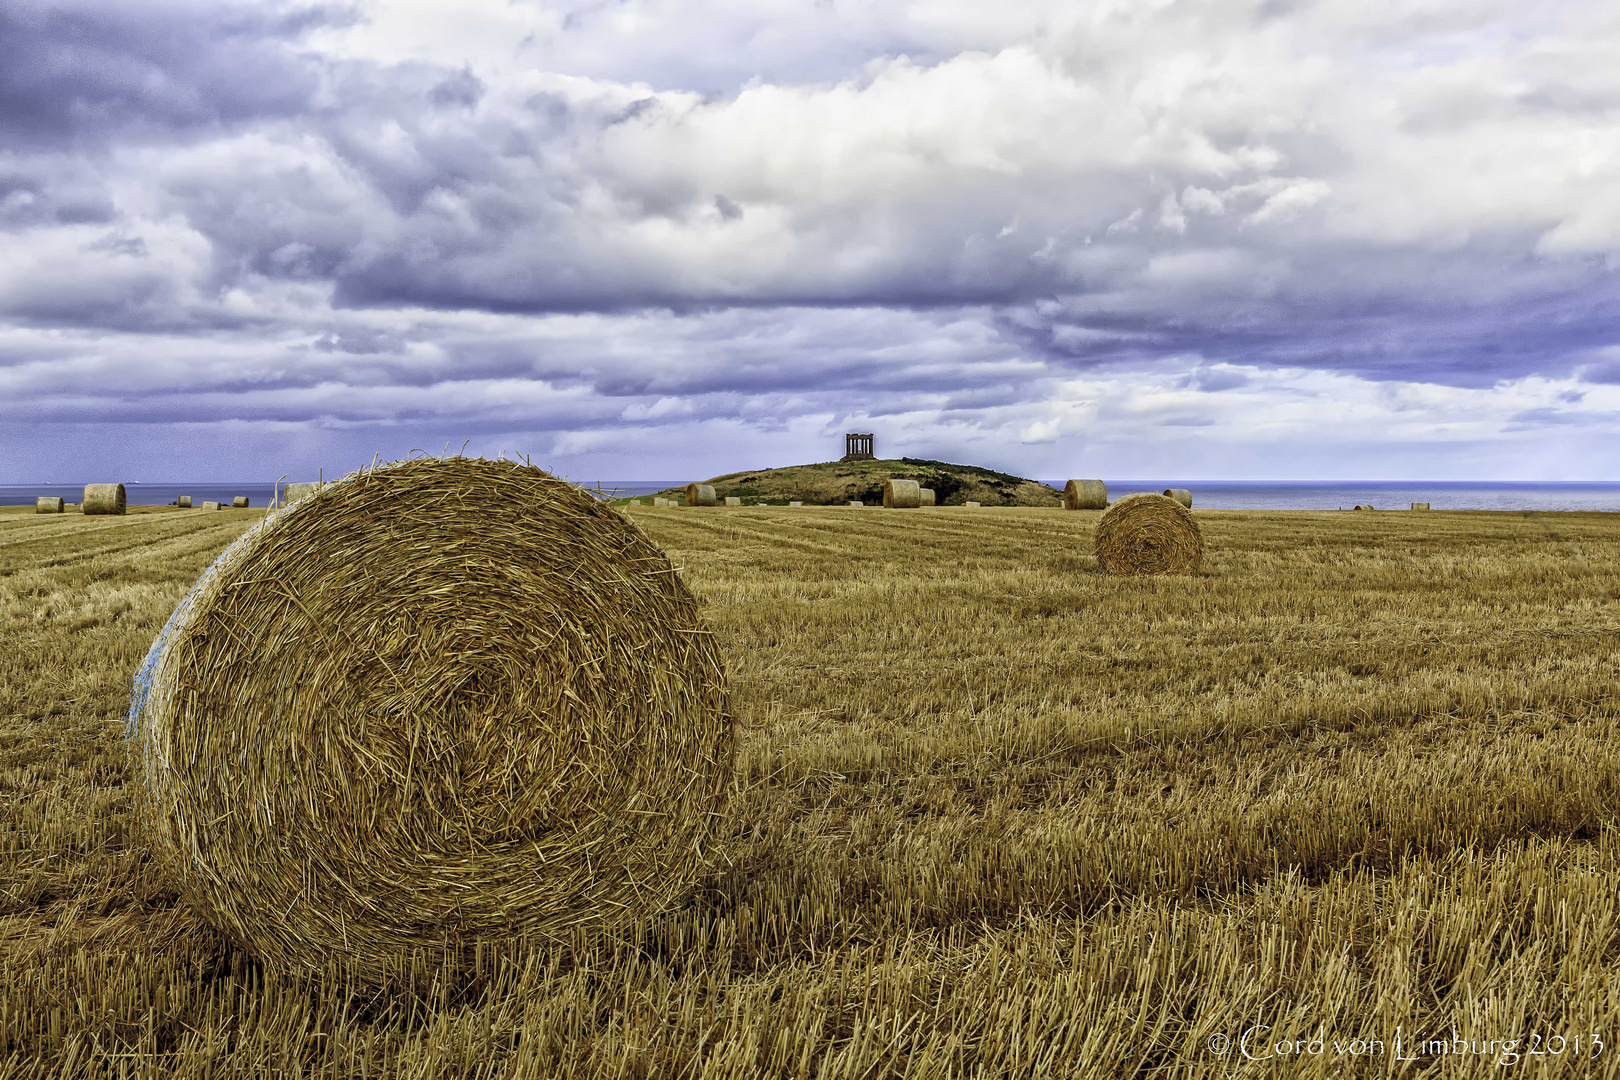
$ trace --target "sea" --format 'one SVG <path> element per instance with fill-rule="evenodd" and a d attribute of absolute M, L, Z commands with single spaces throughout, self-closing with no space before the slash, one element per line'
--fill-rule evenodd
<path fill-rule="evenodd" d="M 1282 510 L 1338 510 L 1366 504 L 1378 509 L 1405 509 L 1413 502 L 1428 502 L 1435 510 L 1562 511 L 1620 511 L 1620 481 L 1535 482 L 1531 481 L 1279 481 L 1117 480 L 1104 478 L 1111 499 L 1137 492 L 1181 488 L 1191 491 L 1195 508 Z M 191 495 L 195 506 L 205 501 L 229 502 L 236 496 L 247 496 L 252 507 L 269 506 L 275 488 L 271 482 L 244 481 L 235 483 L 126 483 L 126 501 L 131 505 L 172 505 L 180 495 Z M 581 488 L 605 498 L 638 497 L 686 484 L 686 479 L 672 480 L 609 480 L 576 482 Z M 84 484 L 0 485 L 0 505 L 32 505 L 38 496 L 59 496 L 70 502 L 80 502 Z M 1041 481 L 1061 491 L 1064 480 Z"/>

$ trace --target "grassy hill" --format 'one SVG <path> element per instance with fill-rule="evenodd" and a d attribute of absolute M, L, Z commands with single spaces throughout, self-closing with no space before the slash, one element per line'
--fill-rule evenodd
<path fill-rule="evenodd" d="M 840 505 L 852 500 L 881 505 L 884 482 L 889 479 L 911 479 L 935 491 L 937 505 L 959 505 L 972 500 L 987 506 L 1053 507 L 1061 504 L 1061 493 L 1036 481 L 979 467 L 922 459 L 904 458 L 853 462 L 831 462 L 728 474 L 701 481 L 714 486 L 717 497 L 739 496 L 745 505 L 765 503 L 781 505 L 794 500 L 810 505 Z M 684 496 L 684 486 L 657 493 L 662 496 L 679 499 Z"/>

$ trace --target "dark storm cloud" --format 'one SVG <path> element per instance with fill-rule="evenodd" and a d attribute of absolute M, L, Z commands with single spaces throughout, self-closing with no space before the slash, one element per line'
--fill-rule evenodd
<path fill-rule="evenodd" d="M 348 20 L 353 15 L 339 5 L 222 5 L 202 0 L 162 0 L 122 5 L 11 0 L 0 8 L 0 135 L 12 146 L 93 145 L 115 130 L 125 137 L 167 137 L 181 131 L 272 116 L 293 116 L 305 111 L 319 82 L 314 66 L 296 51 L 296 42 L 312 28 Z"/>
<path fill-rule="evenodd" d="M 1620 216 L 1611 209 L 1617 166 L 1601 153 L 1620 113 L 1620 81 L 1602 58 L 1599 5 L 1528 27 L 1508 3 L 1437 0 L 1414 16 L 1349 1 L 1126 6 L 1105 19 L 1074 5 L 781 4 L 769 13 L 673 0 L 610 4 L 313 5 L 24 1 L 0 6 L 0 388 L 16 417 L 184 422 L 194 413 L 255 423 L 432 428 L 464 422 L 490 432 L 650 430 L 723 421 L 780 428 L 877 416 L 919 425 L 986 425 L 1029 446 L 1103 430 L 1108 422 L 1244 430 L 1271 404 L 1357 395 L 1366 411 L 1412 415 L 1399 384 L 1425 384 L 1448 407 L 1507 384 L 1538 383 L 1486 411 L 1516 432 L 1576 429 L 1620 380 Z M 1576 378 L 1592 388 L 1593 402 L 1557 396 Z"/>

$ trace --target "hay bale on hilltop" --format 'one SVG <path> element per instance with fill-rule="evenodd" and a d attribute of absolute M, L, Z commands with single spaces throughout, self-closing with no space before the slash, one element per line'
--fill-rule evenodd
<path fill-rule="evenodd" d="M 1426 501 L 1424 502 L 1412 502 L 1410 506 L 1410 510 L 1421 510 L 1426 511 L 1431 509 L 1431 503 Z"/>
<path fill-rule="evenodd" d="M 685 504 L 689 507 L 699 506 L 713 507 L 719 504 L 714 487 L 706 484 L 689 483 L 686 488 Z"/>
<path fill-rule="evenodd" d="M 182 495 L 177 498 L 176 506 L 180 508 L 192 508 L 192 496 L 186 495 Z"/>
<path fill-rule="evenodd" d="M 114 484 L 89 484 L 84 487 L 81 506 L 84 515 L 122 515 L 126 513 L 126 497 L 124 485 L 120 483 Z"/>
<path fill-rule="evenodd" d="M 200 508 L 204 511 L 216 511 L 221 509 L 221 504 L 216 501 L 205 501 Z"/>
<path fill-rule="evenodd" d="M 207 919 L 274 970 L 321 970 L 334 958 L 361 981 L 387 981 L 413 949 L 468 962 L 479 944 L 568 940 L 574 932 L 629 922 L 662 908 L 688 889 L 703 864 L 732 783 L 733 730 L 719 649 L 694 599 L 664 554 L 623 514 L 537 468 L 503 461 L 444 458 L 400 462 L 350 476 L 313 499 L 268 516 L 227 548 L 181 602 L 137 673 L 128 726 L 140 811 L 160 864 Z"/>
<path fill-rule="evenodd" d="M 237 496 L 233 498 L 232 505 L 233 508 L 248 508 L 250 504 L 249 497 L 243 496 Z"/>
<path fill-rule="evenodd" d="M 890 509 L 903 508 L 917 508 L 920 504 L 920 485 L 916 480 L 890 479 L 883 484 L 882 502 L 883 506 Z"/>
<path fill-rule="evenodd" d="M 1063 507 L 1067 510 L 1103 509 L 1108 506 L 1107 486 L 1102 480 L 1085 480 L 1069 479 L 1065 485 L 1063 493 Z"/>
<path fill-rule="evenodd" d="M 1104 573 L 1120 575 L 1182 574 L 1195 572 L 1200 567 L 1203 551 L 1201 532 L 1189 510 L 1174 500 L 1158 494 L 1143 493 L 1125 497 L 1108 508 L 1099 520 L 1094 533 L 1094 549 Z"/>
<path fill-rule="evenodd" d="M 1191 510 L 1192 504 L 1192 495 L 1190 491 L 1185 489 L 1166 488 L 1162 493 L 1165 497 L 1170 498 L 1187 508 Z"/>
<path fill-rule="evenodd" d="M 919 488 L 919 505 L 927 507 L 936 505 L 936 494 L 934 490 L 929 488 Z"/>
<path fill-rule="evenodd" d="M 1357 504 L 1354 509 L 1358 511 L 1368 511 L 1375 510 L 1373 506 L 1369 504 Z"/>
<path fill-rule="evenodd" d="M 65 512 L 65 500 L 61 497 L 49 497 L 41 496 L 36 498 L 36 514 L 61 514 Z"/>

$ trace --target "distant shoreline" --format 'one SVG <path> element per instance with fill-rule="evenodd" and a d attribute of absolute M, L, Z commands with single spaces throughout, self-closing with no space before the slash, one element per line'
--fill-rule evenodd
<path fill-rule="evenodd" d="M 1347 508 L 1367 503 L 1381 509 L 1403 509 L 1411 502 L 1429 501 L 1434 509 L 1620 511 L 1620 481 L 1328 481 L 1268 480 L 1226 481 L 1115 479 L 1104 477 L 1111 497 L 1178 486 L 1193 491 L 1195 508 L 1299 510 Z M 236 495 L 247 495 L 253 508 L 266 507 L 271 499 L 272 481 L 229 483 L 126 483 L 126 494 L 130 505 L 167 505 L 186 493 L 199 503 L 206 499 L 226 501 Z M 32 505 L 38 496 L 58 496 L 77 503 L 84 483 L 0 485 L 0 506 Z M 615 498 L 642 497 L 688 482 L 684 480 L 623 481 L 574 481 L 579 487 L 616 493 Z M 1062 481 L 1042 480 L 1048 487 L 1061 488 Z"/>

